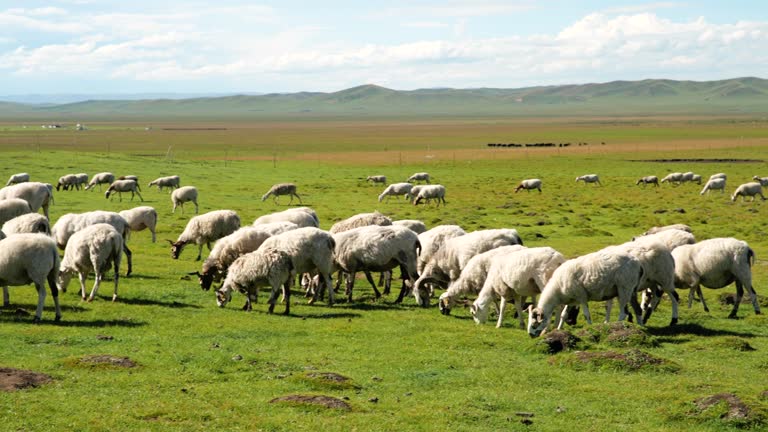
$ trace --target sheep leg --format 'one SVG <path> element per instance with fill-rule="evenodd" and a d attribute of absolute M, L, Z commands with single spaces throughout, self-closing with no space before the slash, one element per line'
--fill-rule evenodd
<path fill-rule="evenodd" d="M 4 307 L 8 307 L 10 304 L 9 297 L 9 293 L 8 286 L 3 286 L 3 305 Z"/>
<path fill-rule="evenodd" d="M 135 192 L 139 197 L 142 203 L 144 201 L 142 196 L 141 195 L 137 189 Z"/>
<path fill-rule="evenodd" d="M 557 330 L 562 329 L 563 324 L 566 322 L 566 318 L 569 312 L 569 305 L 559 305 L 554 311 L 556 318 L 555 326 Z M 547 316 L 546 319 L 550 319 Z"/>
<path fill-rule="evenodd" d="M 87 301 L 92 302 L 100 286 L 103 274 L 101 272 L 97 271 L 95 273 L 95 281 L 89 297 Z"/>
<path fill-rule="evenodd" d="M 58 288 L 56 283 L 57 281 L 59 270 L 58 268 L 54 268 L 48 273 L 47 279 L 50 291 L 54 301 L 55 309 L 55 321 L 60 321 L 62 316 L 61 311 L 59 300 L 59 293 Z"/>
<path fill-rule="evenodd" d="M 583 309 L 583 314 L 587 323 L 587 324 L 591 325 L 592 323 L 591 319 L 591 315 L 589 311 L 587 302 L 584 302 L 580 304 Z"/>
<path fill-rule="evenodd" d="M 352 273 L 346 273 L 346 293 L 348 302 L 352 303 L 352 292 L 354 284 L 355 277 L 355 273 L 354 272 Z"/>
<path fill-rule="evenodd" d="M 605 316 L 604 323 L 606 323 L 610 322 L 610 317 L 613 305 L 613 299 L 610 299 L 606 301 L 605 308 Z"/>
<path fill-rule="evenodd" d="M 285 308 L 284 315 L 289 315 L 290 313 L 290 294 L 291 296 L 290 285 L 291 279 L 289 279 L 283 286 L 283 294 L 285 301 Z"/>
<path fill-rule="evenodd" d="M 706 304 L 700 285 L 697 284 L 695 287 L 695 292 L 697 293 L 702 304 L 705 312 L 710 312 L 708 307 Z M 692 291 L 689 296 L 692 296 L 693 294 L 693 289 L 692 287 Z M 689 306 L 691 302 L 690 297 L 689 297 L 689 304 Z"/>
<path fill-rule="evenodd" d="M 300 196 L 298 194 L 294 193 L 293 195 L 295 195 L 297 199 L 298 199 L 300 204 L 302 204 L 302 202 Z"/>
<path fill-rule="evenodd" d="M 732 310 L 728 316 L 728 318 L 733 319 L 737 318 L 737 314 L 744 292 L 742 283 L 738 279 L 735 281 L 736 287 L 736 297 L 734 302 L 734 306 Z"/>
<path fill-rule="evenodd" d="M 120 261 L 120 260 L 116 258 L 114 260 L 114 289 L 112 301 L 115 302 L 118 296 L 119 269 Z"/>
<path fill-rule="evenodd" d="M 523 304 L 526 297 L 519 296 L 515 296 L 513 299 L 515 305 L 517 317 L 518 317 L 519 323 L 521 329 L 525 328 L 526 326 L 525 320 L 523 318 L 524 309 L 523 308 Z M 501 317 L 501 311 L 499 316 Z"/>
<path fill-rule="evenodd" d="M 123 250 L 126 256 L 127 260 L 128 269 L 127 270 L 126 277 L 130 276 L 132 272 L 132 253 L 129 248 L 128 248 L 126 243 L 124 243 L 123 246 Z"/>
<path fill-rule="evenodd" d="M 378 299 L 381 297 L 381 293 L 378 290 L 370 272 L 368 271 L 364 271 L 364 273 L 367 279 L 371 285 L 373 289 L 375 294 L 375 298 Z"/>
<path fill-rule="evenodd" d="M 501 296 L 499 307 L 498 316 L 496 327 L 497 328 L 501 328 L 502 326 L 504 310 L 506 305 L 506 300 L 504 296 Z"/>
<path fill-rule="evenodd" d="M 634 292 L 630 298 L 630 304 L 637 318 L 637 324 L 643 326 L 644 322 L 641 309 L 636 296 L 636 292 L 635 294 Z"/>
<path fill-rule="evenodd" d="M 78 272 L 79 281 L 81 286 L 81 291 L 80 289 L 81 294 L 81 298 L 84 302 L 87 299 L 86 294 L 86 277 L 87 277 L 86 273 L 80 272 Z"/>
<path fill-rule="evenodd" d="M 38 292 L 38 303 L 34 320 L 35 323 L 40 323 L 42 315 L 46 293 L 45 287 L 42 284 L 35 282 L 35 285 Z M 57 301 L 57 314 L 59 310 Z"/>
<path fill-rule="evenodd" d="M 196 259 L 196 261 L 200 261 L 202 253 L 203 245 L 202 243 L 198 245 L 199 249 L 199 251 L 198 255 Z M 210 245 L 209 248 L 210 250 Z"/>

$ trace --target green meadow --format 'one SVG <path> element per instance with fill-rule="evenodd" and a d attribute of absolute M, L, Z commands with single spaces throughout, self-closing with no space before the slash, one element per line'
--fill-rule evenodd
<path fill-rule="evenodd" d="M 667 327 L 672 309 L 665 300 L 637 339 L 618 340 L 599 336 L 604 308 L 596 303 L 591 309 L 595 324 L 588 327 L 582 317 L 569 331 L 581 339 L 572 349 L 552 355 L 520 328 L 510 309 L 502 328 L 474 324 L 468 309 L 457 307 L 450 316 L 442 316 L 435 305 L 419 309 L 412 297 L 394 305 L 396 294 L 377 299 L 363 277 L 357 280 L 352 303 L 308 305 L 297 288 L 291 298 L 291 315 L 268 314 L 264 292 L 251 313 L 240 310 L 242 295 L 223 309 L 186 274 L 200 268 L 191 246 L 173 261 L 165 238 L 175 240 L 192 216 L 192 207 L 172 215 L 169 193 L 145 187 L 153 178 L 175 174 L 200 190 L 200 212 L 233 208 L 246 226 L 263 214 L 286 209 L 289 201 L 259 200 L 274 182 L 295 182 L 304 204 L 317 210 L 323 229 L 354 214 L 378 210 L 394 219 L 421 219 L 429 227 L 456 223 L 468 231 L 500 227 L 517 228 L 527 246 L 551 246 L 570 258 L 629 240 L 652 226 L 679 223 L 691 225 L 697 238 L 734 237 L 747 241 L 756 253 L 753 283 L 765 311 L 768 280 L 767 202 L 730 201 L 735 186 L 768 173 L 768 122 L 762 117 L 722 117 L 660 118 L 432 118 L 372 120 L 333 118 L 312 120 L 95 122 L 85 131 L 40 129 L 38 122 L 0 124 L 1 179 L 26 170 L 34 180 L 53 183 L 63 174 L 108 172 L 139 175 L 144 201 L 160 213 L 156 244 L 147 230 L 130 234 L 135 274 L 121 278 L 118 302 L 111 302 L 112 283 L 104 282 L 94 303 L 80 302 L 76 279 L 61 297 L 63 320 L 56 323 L 49 293 L 41 325 L 32 324 L 37 297 L 32 287 L 11 287 L 11 306 L 0 310 L 0 366 L 49 374 L 53 381 L 36 387 L 0 394 L 3 429 L 16 431 L 321 430 L 631 430 L 680 431 L 764 430 L 768 425 L 768 385 L 762 377 L 768 372 L 766 315 L 755 315 L 749 302 L 742 304 L 736 320 L 727 319 L 734 286 L 704 291 L 711 313 L 682 302 L 679 326 Z M 415 171 L 426 171 L 447 189 L 447 206 L 413 206 L 398 198 L 377 202 L 382 187 L 365 183 L 365 176 L 384 173 L 391 182 L 402 181 Z M 95 191 L 58 191 L 51 209 L 52 222 L 65 213 L 101 210 L 117 211 L 143 204 L 137 199 L 107 200 L 97 186 Z M 663 176 L 672 171 L 694 171 L 706 179 L 717 171 L 729 174 L 727 192 L 700 196 L 701 185 L 645 187 L 634 185 L 644 175 Z M 344 408 L 272 400 L 295 395 L 335 397 L 348 405 Z M 491 148 L 487 143 L 535 143 L 571 143 L 565 148 Z M 544 192 L 512 192 L 520 179 L 542 178 Z M 599 173 L 603 187 L 574 183 L 576 175 Z M 125 360 L 107 364 L 90 361 L 93 355 Z M 737 399 L 716 396 L 718 403 L 704 404 L 705 397 L 732 393 Z M 327 372 L 347 378 L 327 379 Z"/>

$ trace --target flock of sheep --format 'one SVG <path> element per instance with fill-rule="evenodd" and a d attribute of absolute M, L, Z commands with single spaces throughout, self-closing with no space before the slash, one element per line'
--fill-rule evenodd
<path fill-rule="evenodd" d="M 654 229 L 628 242 L 568 260 L 551 247 L 527 248 L 515 229 L 487 229 L 467 233 L 457 225 L 441 225 L 428 230 L 423 222 L 415 220 L 392 220 L 379 212 L 358 214 L 333 225 L 328 231 L 321 230 L 318 214 L 310 207 L 296 207 L 259 217 L 246 227 L 234 210 L 217 210 L 192 217 L 176 241 L 170 241 L 172 258 L 178 259 L 184 248 L 192 243 L 198 247 L 197 261 L 202 259 L 203 244 L 211 251 L 197 274 L 201 288 L 208 291 L 217 282 L 216 303 L 222 307 L 229 303 L 235 290 L 246 297 L 244 309 L 249 310 L 261 286 L 270 286 L 269 311 L 273 311 L 281 293 L 284 299 L 286 315 L 290 310 L 290 289 L 298 275 L 311 304 L 326 299 L 333 306 L 336 291 L 344 280 L 346 300 L 351 303 L 356 273 L 363 271 L 377 298 L 381 295 L 371 273 L 380 273 L 385 295 L 389 293 L 393 270 L 399 268 L 402 283 L 397 302 L 412 294 L 417 304 L 427 307 L 437 288 L 445 290 L 439 297 L 439 310 L 445 315 L 468 294 L 477 296 L 469 309 L 478 324 L 487 320 L 491 305 L 498 303 L 499 327 L 507 302 L 514 302 L 522 326 L 525 299 L 534 301 L 528 309 L 528 331 L 531 336 L 541 335 L 555 315 L 555 327 L 562 327 L 570 308 L 580 307 L 587 322 L 591 323 L 588 301 L 606 301 L 606 319 L 610 318 L 611 299 L 618 298 L 620 321 L 627 316 L 630 305 L 640 325 L 647 321 L 665 293 L 672 305 L 671 325 L 678 321 L 678 289 L 689 289 L 689 308 L 697 295 L 706 309 L 700 286 L 715 289 L 735 283 L 737 295 L 730 317 L 735 317 L 745 288 L 757 313 L 761 313 L 750 276 L 754 253 L 745 242 L 729 237 L 696 242 L 689 226 L 676 225 Z M 56 321 L 61 318 L 58 291 L 65 292 L 72 277 L 78 273 L 82 299 L 92 301 L 106 272 L 114 268 L 113 301 L 117 299 L 121 256 L 127 255 L 127 276 L 132 272 L 132 254 L 127 245 L 129 232 L 150 229 L 154 243 L 157 212 L 147 205 L 120 212 L 95 211 L 62 215 L 51 228 L 48 219 L 48 206 L 53 200 L 53 185 L 28 181 L 30 176 L 14 175 L 0 192 L 0 282 L 4 287 L 4 306 L 10 303 L 7 286 L 34 283 L 39 294 L 35 321 L 41 320 L 47 282 L 55 303 Z M 85 188 L 110 183 L 110 191 L 121 192 L 120 181 L 133 184 L 123 191 L 138 192 L 138 178 L 115 179 L 113 175 L 96 175 Z M 275 184 L 263 197 L 287 195 L 300 199 L 292 183 Z M 182 189 L 178 176 L 162 177 L 148 184 L 178 192 Z M 422 199 L 444 199 L 444 192 L 438 196 L 414 192 L 412 186 L 406 196 Z M 56 187 L 77 188 L 85 182 L 70 182 L 65 175 Z M 95 280 L 90 296 L 86 296 L 86 276 L 94 272 Z M 541 190 L 541 181 L 535 179 L 517 188 Z M 600 184 L 597 175 L 580 176 L 577 181 Z M 430 181 L 427 173 L 417 173 L 408 181 Z M 386 184 L 384 176 L 372 176 L 368 180 Z M 183 203 L 180 198 L 173 198 L 174 209 Z M 644 294 L 642 302 L 637 301 L 637 292 Z M 36 213 L 43 207 L 45 216 Z"/>
<path fill-rule="evenodd" d="M 413 174 L 404 182 L 389 184 L 385 189 L 378 197 L 378 201 L 381 202 L 386 198 L 388 200 L 390 196 L 403 196 L 409 201 L 415 205 L 417 205 L 423 201 L 427 203 L 434 199 L 438 208 L 441 204 L 446 205 L 445 197 L 446 189 L 443 185 L 434 185 L 430 183 L 430 175 L 426 172 L 419 172 Z M 376 175 L 374 176 L 368 176 L 366 180 L 375 184 L 378 183 L 387 184 L 387 177 L 383 175 Z M 412 184 L 421 181 L 425 182 L 426 185 Z"/>

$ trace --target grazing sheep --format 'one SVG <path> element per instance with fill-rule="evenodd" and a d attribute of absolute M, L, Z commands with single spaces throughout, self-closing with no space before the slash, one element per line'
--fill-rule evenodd
<path fill-rule="evenodd" d="M 709 179 L 711 180 L 716 178 L 720 178 L 727 179 L 727 175 L 724 173 L 717 173 L 712 175 L 711 175 Z"/>
<path fill-rule="evenodd" d="M 26 233 L 41 233 L 49 235 L 51 231 L 48 219 L 37 213 L 27 213 L 11 219 L 5 222 L 0 230 L 7 235 Z"/>
<path fill-rule="evenodd" d="M 139 183 L 139 179 L 138 176 L 134 175 L 125 175 L 118 177 L 117 180 L 133 180 Z"/>
<path fill-rule="evenodd" d="M 406 196 L 406 200 L 410 196 L 413 185 L 409 183 L 395 183 L 388 185 L 385 189 L 378 197 L 378 201 L 380 202 L 386 197 L 388 200 L 390 196 L 398 196 L 402 195 Z"/>
<path fill-rule="evenodd" d="M 681 181 L 683 183 L 692 181 L 695 174 L 692 172 L 686 172 L 682 174 Z"/>
<path fill-rule="evenodd" d="M 6 186 L 9 186 L 15 184 L 27 182 L 30 180 L 30 175 L 27 173 L 18 173 L 10 176 L 9 180 L 7 181 Z"/>
<path fill-rule="evenodd" d="M 698 174 L 693 174 L 691 177 L 691 179 L 689 181 L 693 183 L 698 183 L 696 184 L 700 185 L 702 181 L 702 176 Z"/>
<path fill-rule="evenodd" d="M 659 182 L 662 183 L 668 182 L 674 185 L 678 185 L 682 184 L 683 180 L 683 173 L 678 172 L 668 174 Z"/>
<path fill-rule="evenodd" d="M 476 231 L 447 240 L 425 266 L 414 286 L 413 291 L 419 305 L 424 306 L 429 306 L 430 290 L 424 288 L 425 282 L 431 282 L 445 289 L 449 283 L 458 279 L 467 262 L 473 257 L 481 253 L 498 247 L 510 245 L 521 245 L 524 243 L 515 229 L 492 229 Z"/>
<path fill-rule="evenodd" d="M 576 177 L 576 182 L 582 181 L 585 183 L 583 184 L 591 183 L 595 183 L 598 185 L 603 186 L 600 182 L 599 177 L 597 174 L 587 174 L 589 175 L 584 175 Z"/>
<path fill-rule="evenodd" d="M 692 233 L 678 229 L 668 229 L 651 234 L 634 237 L 632 240 L 636 242 L 659 242 L 665 245 L 670 250 L 672 250 L 679 246 L 689 244 L 693 244 L 697 241 Z"/>
<path fill-rule="evenodd" d="M 115 181 L 115 177 L 113 173 L 109 172 L 101 172 L 103 173 L 98 173 L 93 176 L 91 180 L 85 188 L 87 190 L 94 188 L 94 186 L 98 185 L 101 192 L 102 188 L 101 184 L 106 184 L 111 185 Z"/>
<path fill-rule="evenodd" d="M 74 185 L 78 191 L 79 190 L 83 187 L 88 184 L 88 175 L 85 173 L 77 173 L 79 174 L 75 174 L 75 183 Z"/>
<path fill-rule="evenodd" d="M 152 235 L 152 242 L 156 243 L 156 228 L 158 217 L 156 210 L 152 207 L 148 206 L 140 206 L 132 209 L 120 211 L 119 213 L 127 222 L 131 231 L 141 231 L 148 228 Z"/>
<path fill-rule="evenodd" d="M 422 249 L 417 261 L 417 270 L 420 275 L 427 263 L 431 261 L 432 257 L 441 249 L 445 242 L 453 238 L 467 234 L 462 228 L 456 225 L 440 225 L 418 235 Z"/>
<path fill-rule="evenodd" d="M 726 179 L 722 178 L 714 178 L 716 179 L 711 179 L 707 182 L 702 190 L 701 189 L 700 195 L 703 195 L 711 190 L 719 190 L 724 193 L 726 185 Z"/>
<path fill-rule="evenodd" d="M 423 181 L 427 183 L 428 184 L 430 184 L 430 176 L 428 173 L 424 172 L 417 172 L 410 176 L 406 181 L 409 182 Z"/>
<path fill-rule="evenodd" d="M 89 302 L 93 301 L 106 272 L 114 268 L 114 289 L 112 301 L 116 301 L 118 295 L 119 273 L 119 267 L 123 250 L 123 239 L 121 234 L 111 225 L 104 223 L 99 223 L 87 227 L 73 234 L 70 238 L 61 261 L 58 282 L 58 289 L 65 293 L 74 273 L 78 273 L 81 289 L 81 298 Z M 95 282 L 89 297 L 86 297 L 86 278 L 90 272 L 95 272 Z"/>
<path fill-rule="evenodd" d="M 410 192 L 406 195 L 406 199 L 412 204 L 414 200 L 420 191 L 425 185 L 413 185 Z M 427 199 L 426 203 L 429 203 L 430 199 Z"/>
<path fill-rule="evenodd" d="M 372 225 L 387 226 L 392 225 L 392 220 L 388 217 L 377 211 L 372 213 L 363 213 L 355 215 L 334 224 L 329 231 L 331 234 L 335 234 L 352 229 L 364 226 Z"/>
<path fill-rule="evenodd" d="M 56 187 L 57 192 L 62 188 L 66 191 L 72 188 L 74 189 L 78 181 L 78 179 L 75 174 L 67 174 L 59 177 Z"/>
<path fill-rule="evenodd" d="M 373 176 L 368 176 L 366 180 L 367 182 L 369 181 L 375 184 L 377 183 L 386 184 L 387 180 L 386 176 L 382 175 L 375 175 Z"/>
<path fill-rule="evenodd" d="M 236 259 L 230 267 L 222 287 L 216 291 L 218 307 L 223 307 L 231 301 L 231 292 L 236 290 L 246 295 L 246 303 L 243 309 L 249 312 L 252 308 L 251 302 L 257 302 L 258 286 L 263 285 L 270 285 L 271 293 L 269 300 L 269 313 L 273 313 L 278 294 L 282 290 L 285 300 L 285 315 L 290 314 L 290 282 L 293 278 L 294 272 L 290 256 L 284 252 L 269 248 L 262 248 L 253 252 L 248 253 Z"/>
<path fill-rule="evenodd" d="M 563 306 L 579 305 L 588 324 L 592 323 L 587 301 L 601 301 L 616 297 L 619 297 L 619 322 L 626 317 L 625 306 L 631 303 L 639 324 L 642 324 L 640 308 L 636 298 L 636 291 L 643 279 L 643 268 L 638 260 L 626 253 L 619 253 L 607 250 L 602 250 L 567 261 L 555 270 L 550 279 L 543 289 L 536 307 L 529 308 L 528 334 L 532 337 L 537 337 L 546 329 L 555 310 Z M 558 329 L 562 327 L 564 315 L 567 310 L 563 310 L 563 314 L 559 314 L 555 324 Z"/>
<path fill-rule="evenodd" d="M 4 286 L 4 306 L 9 304 L 7 286 L 18 286 L 34 283 L 38 294 L 38 303 L 34 320 L 36 323 L 41 320 L 46 295 L 45 284 L 47 280 L 55 306 L 55 320 L 59 321 L 61 317 L 61 312 L 56 284 L 60 261 L 55 242 L 47 235 L 26 233 L 10 236 L 0 241 L 0 284 Z"/>
<path fill-rule="evenodd" d="M 198 196 L 198 191 L 196 187 L 192 186 L 183 186 L 185 187 L 180 187 L 174 190 L 171 195 L 171 199 L 173 206 L 172 213 L 175 213 L 176 206 L 181 206 L 181 211 L 183 215 L 183 204 L 186 202 L 193 202 L 195 206 L 195 214 L 198 214 L 199 209 L 197 200 Z"/>
<path fill-rule="evenodd" d="M 636 181 L 636 185 L 638 185 L 642 184 L 644 187 L 649 184 L 652 184 L 657 187 L 659 186 L 659 181 L 657 176 L 656 176 L 650 175 L 652 176 L 645 176 Z"/>
<path fill-rule="evenodd" d="M 203 290 L 209 290 L 213 282 L 217 282 L 226 276 L 228 268 L 236 259 L 245 254 L 257 250 L 265 240 L 274 235 L 258 227 L 249 226 L 240 228 L 232 233 L 218 240 L 203 263 L 201 272 L 190 273 L 190 275 L 197 275 L 200 285 Z"/>
<path fill-rule="evenodd" d="M 164 187 L 172 189 L 176 189 L 180 187 L 180 177 L 177 175 L 172 175 L 174 176 L 161 177 L 154 180 L 149 183 L 147 187 L 151 187 L 155 184 L 161 192 Z"/>
<path fill-rule="evenodd" d="M 752 285 L 752 279 L 751 266 L 756 255 L 746 242 L 732 238 L 714 238 L 690 245 L 685 245 L 675 248 L 672 252 L 675 263 L 675 287 L 685 289 L 691 289 L 689 296 L 689 308 L 692 303 L 694 292 L 700 292 L 700 285 L 715 290 L 736 283 L 736 297 L 734 301 L 734 306 L 728 317 L 736 318 L 745 287 L 749 294 L 756 314 L 760 314 L 760 308 L 757 301 L 757 296 Z M 700 297 L 705 311 L 709 311 L 702 295 Z"/>
<path fill-rule="evenodd" d="M 487 320 L 489 307 L 496 297 L 500 299 L 499 314 L 496 327 L 501 328 L 505 306 L 507 301 L 513 301 L 516 307 L 520 328 L 525 328 L 522 305 L 525 298 L 530 297 L 535 298 L 544 288 L 556 269 L 565 262 L 565 257 L 551 247 L 528 248 L 525 248 L 510 255 L 498 256 L 492 259 L 487 276 L 477 298 L 471 306 L 470 310 L 476 323 L 481 324 Z"/>
<path fill-rule="evenodd" d="M 515 193 L 522 189 L 523 189 L 529 192 L 534 189 L 537 189 L 541 193 L 542 180 L 538 179 L 527 179 L 522 181 L 521 181 L 519 185 L 515 188 Z"/>
<path fill-rule="evenodd" d="M 415 200 L 413 204 L 418 205 L 422 200 L 426 200 L 435 199 L 439 208 L 441 201 L 444 206 L 446 202 L 444 198 L 445 194 L 445 187 L 441 185 L 429 185 L 421 188 L 418 195 Z"/>
<path fill-rule="evenodd" d="M 678 230 L 687 232 L 692 233 L 691 227 L 685 224 L 673 224 L 664 226 L 657 227 L 653 227 L 649 229 L 641 235 L 649 235 L 658 233 L 663 231 L 672 230 Z"/>
<path fill-rule="evenodd" d="M 0 225 L 12 219 L 22 215 L 27 214 L 32 212 L 30 205 L 26 200 L 19 198 L 12 198 L 8 199 L 0 200 Z"/>
<path fill-rule="evenodd" d="M 41 207 L 46 217 L 49 218 L 49 206 L 53 199 L 52 186 L 46 183 L 32 182 L 27 182 L 4 187 L 0 191 L 0 200 L 4 200 L 12 198 L 21 198 L 28 202 L 32 212 L 37 212 Z"/>
<path fill-rule="evenodd" d="M 299 203 L 301 203 L 301 198 L 296 192 L 297 189 L 295 184 L 291 183 L 282 183 L 273 185 L 267 193 L 262 196 L 261 201 L 265 201 L 269 196 L 274 196 L 274 201 L 276 204 L 279 196 L 289 195 L 290 197 L 289 205 L 291 204 L 294 196 L 299 200 Z"/>
<path fill-rule="evenodd" d="M 395 225 L 399 225 L 407 227 L 413 231 L 417 234 L 423 233 L 427 231 L 426 225 L 422 221 L 416 220 L 397 220 L 392 222 L 394 226 Z"/>
<path fill-rule="evenodd" d="M 762 193 L 762 187 L 760 183 L 756 182 L 749 182 L 751 183 L 746 183 L 739 186 L 731 197 L 731 201 L 735 201 L 740 195 L 742 198 L 744 202 L 747 196 L 753 197 L 751 201 L 755 201 L 755 196 L 758 195 L 764 200 L 766 199 Z"/>
<path fill-rule="evenodd" d="M 754 180 L 759 183 L 764 187 L 768 187 L 768 177 L 765 177 L 753 176 L 753 180 Z"/>
<path fill-rule="evenodd" d="M 171 255 L 173 259 L 178 259 L 181 252 L 187 244 L 193 243 L 198 245 L 199 251 L 196 260 L 201 260 L 203 244 L 207 244 L 209 251 L 211 250 L 211 243 L 234 232 L 240 228 L 240 219 L 236 212 L 231 210 L 217 210 L 193 217 L 187 224 L 175 243 L 171 240 L 167 240 L 171 245 Z"/>
<path fill-rule="evenodd" d="M 71 213 L 63 215 L 59 218 L 51 229 L 51 234 L 60 249 L 65 250 L 67 244 L 73 234 L 89 226 L 99 223 L 106 223 L 114 227 L 117 232 L 121 233 L 123 240 L 123 250 L 126 256 L 128 268 L 126 274 L 128 277 L 132 272 L 132 253 L 127 245 L 127 240 L 130 233 L 130 227 L 128 223 L 122 216 L 115 212 L 99 211 L 93 211 L 79 214 Z"/>
<path fill-rule="evenodd" d="M 110 198 L 110 195 L 116 192 L 119 194 L 120 201 L 122 201 L 122 192 L 131 192 L 131 202 L 135 195 L 139 195 L 141 201 L 144 201 L 138 189 L 138 183 L 133 180 L 117 180 L 111 184 L 105 194 L 105 198 Z"/>
<path fill-rule="evenodd" d="M 291 222 L 301 227 L 319 227 L 319 219 L 316 212 L 312 209 L 308 207 L 297 207 L 295 208 L 290 208 L 286 210 L 261 216 L 254 221 L 252 225 L 259 225 L 282 221 Z"/>

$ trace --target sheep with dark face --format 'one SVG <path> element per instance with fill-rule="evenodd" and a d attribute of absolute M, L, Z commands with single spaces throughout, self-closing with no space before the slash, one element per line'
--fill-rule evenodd
<path fill-rule="evenodd" d="M 636 185 L 638 185 L 642 184 L 644 187 L 649 184 L 652 184 L 657 187 L 659 186 L 659 180 L 657 176 L 650 175 L 652 176 L 645 176 L 639 179 L 636 183 Z"/>
<path fill-rule="evenodd" d="M 186 245 L 194 243 L 198 245 L 199 251 L 196 260 L 201 259 L 203 245 L 206 244 L 211 251 L 211 243 L 232 233 L 240 228 L 240 219 L 236 212 L 231 210 L 218 210 L 194 217 L 188 222 L 184 230 L 175 242 L 171 240 L 167 240 L 171 245 L 171 255 L 173 259 L 177 259 Z"/>
<path fill-rule="evenodd" d="M 437 203 L 438 208 L 441 203 L 444 205 L 446 204 L 445 198 L 446 188 L 442 185 L 426 185 L 421 188 L 413 203 L 414 205 L 418 205 L 423 199 L 427 201 L 434 199 Z"/>
<path fill-rule="evenodd" d="M 538 179 L 527 179 L 520 182 L 519 184 L 515 189 L 515 193 L 523 189 L 529 192 L 535 189 L 541 193 L 542 180 Z"/>
<path fill-rule="evenodd" d="M 265 240 L 272 236 L 272 234 L 257 227 L 241 227 L 232 233 L 218 240 L 203 263 L 201 272 L 190 273 L 198 276 L 200 285 L 203 290 L 209 290 L 212 284 L 220 280 L 226 276 L 228 268 L 235 260 L 241 256 L 256 250 L 262 245 Z"/>
<path fill-rule="evenodd" d="M 261 201 L 265 201 L 269 196 L 274 196 L 274 202 L 277 203 L 278 196 L 284 196 L 286 195 L 290 196 L 289 206 L 292 203 L 293 197 L 296 197 L 301 204 L 301 197 L 296 193 L 297 189 L 296 185 L 292 183 L 282 183 L 273 185 L 267 193 L 262 196 Z"/>

